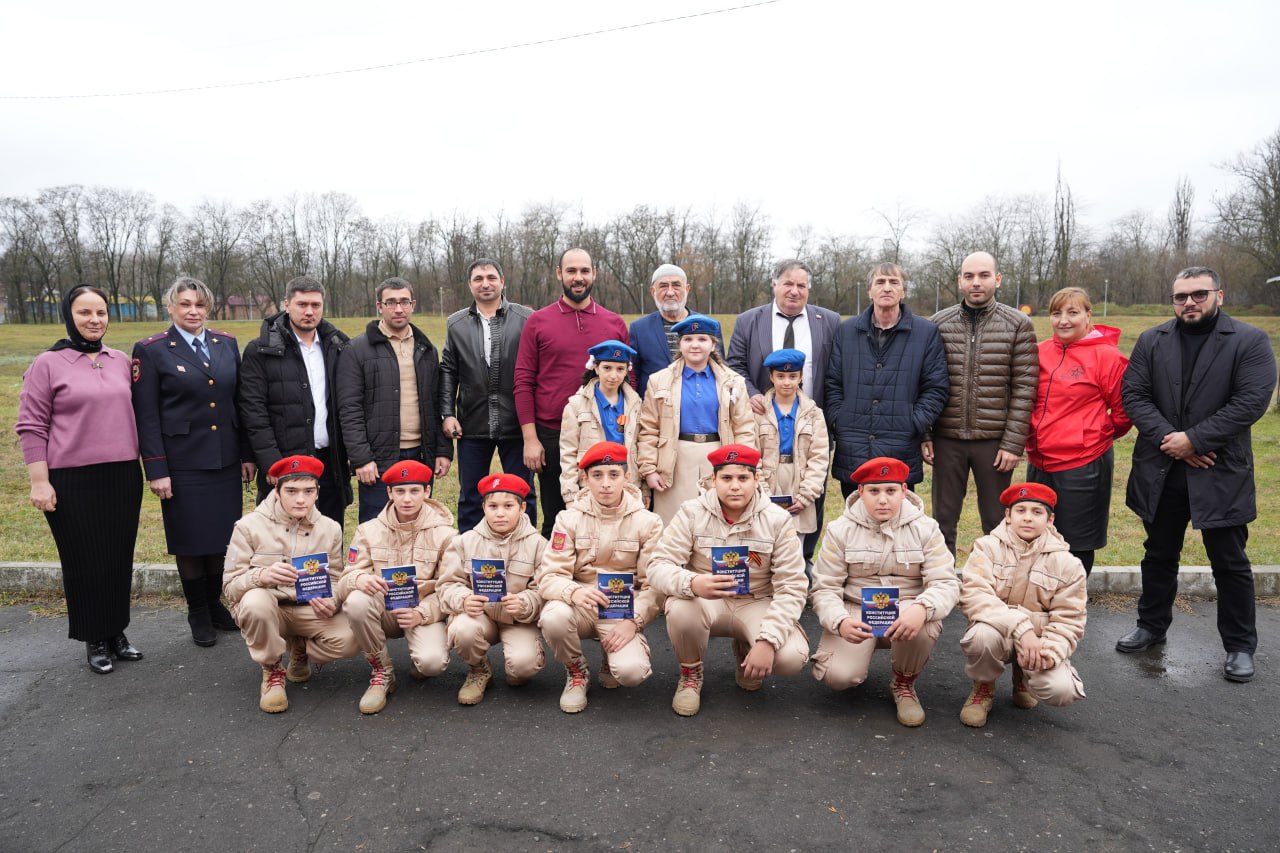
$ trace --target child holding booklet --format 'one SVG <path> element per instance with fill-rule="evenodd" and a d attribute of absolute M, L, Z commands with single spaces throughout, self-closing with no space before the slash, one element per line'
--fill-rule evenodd
<path fill-rule="evenodd" d="M 286 672 L 283 663 L 286 635 L 304 647 L 309 658 L 321 664 L 353 655 L 358 647 L 346 620 L 340 617 L 330 588 L 340 575 L 342 531 L 338 523 L 323 516 L 315 506 L 324 465 L 313 457 L 296 455 L 283 458 L 270 467 L 268 475 L 275 479 L 275 487 L 266 499 L 234 525 L 224 564 L 224 591 L 253 660 L 262 667 L 259 708 L 267 714 L 287 711 Z M 300 668 L 306 674 L 289 680 L 304 680 L 311 676 L 308 666 Z M 299 601 L 300 587 L 307 594 Z"/>
<path fill-rule="evenodd" d="M 566 507 L 582 489 L 582 471 L 579 464 L 582 455 L 601 441 L 609 441 L 622 445 L 633 453 L 636 446 L 641 399 L 627 380 L 631 362 L 637 351 L 620 341 L 607 340 L 588 349 L 588 365 L 579 391 L 570 397 L 563 413 L 560 437 L 561 491 Z M 632 466 L 627 473 L 628 482 L 639 487 L 642 482 Z"/>
<path fill-rule="evenodd" d="M 960 643 L 967 660 L 965 671 L 974 685 L 959 717 L 964 724 L 975 727 L 985 726 L 993 701 L 995 683 L 1009 662 L 1013 664 L 1013 704 L 1020 709 L 1032 709 L 1040 702 L 1063 707 L 1085 697 L 1082 681 L 1069 660 L 1085 630 L 1087 612 L 1087 577 L 1080 559 L 1070 553 L 1068 544 L 1052 525 L 1057 495 L 1048 485 L 1020 482 L 1003 491 L 1000 500 L 1005 509 L 1005 522 L 975 542 L 963 572 L 960 606 L 970 624 Z"/>
<path fill-rule="evenodd" d="M 651 375 L 640 411 L 640 427 L 637 441 L 636 464 L 640 476 L 653 492 L 653 510 L 669 523 L 684 501 L 701 495 L 704 480 L 712 472 L 706 461 L 707 453 L 725 442 L 757 446 L 756 429 L 744 380 L 725 365 L 716 347 L 721 335 L 720 323 L 709 317 L 692 313 L 671 328 L 679 341 L 680 356 L 668 367 Z"/>
<path fill-rule="evenodd" d="M 691 716 L 699 712 L 705 654 L 710 636 L 731 636 L 737 664 L 734 678 L 741 689 L 755 692 L 769 675 L 787 676 L 800 672 L 808 658 L 808 640 L 798 623 L 808 587 L 799 538 L 788 513 L 772 503 L 758 485 L 759 451 L 747 445 L 729 444 L 707 455 L 713 471 L 712 488 L 683 504 L 663 533 L 647 574 L 655 590 L 666 596 L 667 630 L 680 663 L 681 675 L 671 707 L 680 716 Z"/>
<path fill-rule="evenodd" d="M 818 525 L 815 503 L 825 492 L 831 453 L 828 431 L 822 411 L 800 387 L 806 356 L 799 349 L 782 349 L 772 353 L 763 360 L 773 387 L 765 393 L 765 415 L 754 414 L 761 453 L 761 478 L 775 502 L 792 514 L 797 531 L 803 535 L 816 533 Z M 806 537 L 806 547 L 811 549 L 816 542 L 816 537 Z M 808 562 L 813 556 L 810 551 L 804 555 Z"/>
<path fill-rule="evenodd" d="M 439 594 L 444 612 L 452 614 L 448 626 L 449 642 L 470 669 L 457 698 L 461 705 L 479 704 L 493 675 L 487 655 L 492 643 L 503 642 L 507 685 L 521 686 L 544 667 L 545 659 L 540 633 L 535 626 L 543 603 L 533 579 L 535 570 L 542 561 L 547 542 L 529 520 L 524 507 L 531 487 L 517 475 L 503 474 L 482 477 L 478 488 L 485 517 L 477 526 L 457 536 L 444 555 Z"/>
<path fill-rule="evenodd" d="M 457 534 L 450 511 L 431 497 L 432 468 L 418 461 L 407 460 L 396 463 L 381 478 L 387 489 L 388 503 L 376 517 L 359 525 L 349 548 L 347 565 L 337 588 L 337 598 L 372 669 L 369 684 L 358 705 L 361 714 L 379 713 L 397 686 L 393 665 L 387 646 L 387 637 L 407 639 L 413 678 L 441 675 L 448 667 L 449 653 L 444 616 L 436 593 L 441 555 Z M 413 593 L 406 575 L 413 574 Z"/>
<path fill-rule="evenodd" d="M 924 513 L 922 499 L 905 487 L 910 467 L 900 460 L 880 456 L 867 461 L 850 475 L 858 490 L 848 497 L 843 515 L 828 527 L 813 573 L 815 582 L 809 600 L 824 631 L 812 664 L 814 678 L 839 691 L 861 684 L 866 679 L 873 652 L 878 648 L 891 648 L 892 691 L 899 723 L 911 727 L 922 725 L 926 717 L 915 690 L 915 682 L 928 661 L 945 619 L 955 605 L 960 591 L 954 561 L 936 522 Z"/>
<path fill-rule="evenodd" d="M 600 442 L 583 454 L 578 464 L 585 475 L 585 487 L 556 518 L 552 538 L 536 578 L 544 603 L 539 625 L 556 659 L 567 668 L 567 680 L 559 702 L 562 712 L 576 713 L 586 709 L 589 674 L 581 639 L 599 637 L 602 651 L 600 682 L 604 688 L 638 685 L 651 674 L 650 650 L 641 629 L 659 615 L 663 599 L 647 583 L 646 570 L 663 529 L 661 517 L 645 509 L 638 489 L 629 482 L 627 448 L 615 442 Z"/>

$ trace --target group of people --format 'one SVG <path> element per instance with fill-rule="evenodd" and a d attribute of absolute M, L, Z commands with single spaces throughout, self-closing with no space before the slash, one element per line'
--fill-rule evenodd
<path fill-rule="evenodd" d="M 731 635 L 743 689 L 804 666 L 810 649 L 797 621 L 808 599 L 825 630 L 814 657 L 814 676 L 839 689 L 862 681 L 873 647 L 893 646 L 893 693 L 904 725 L 924 720 L 912 686 L 956 601 L 971 621 L 963 642 L 974 687 L 961 719 L 984 723 L 995 677 L 1012 662 L 1016 705 L 1064 704 L 1084 694 L 1067 660 L 1084 628 L 1084 581 L 1106 539 L 1116 437 L 1138 427 L 1127 501 L 1148 528 L 1138 625 L 1116 648 L 1136 653 L 1166 640 L 1187 521 L 1202 530 L 1216 580 L 1227 679 L 1251 680 L 1256 637 L 1246 525 L 1255 518 L 1250 427 L 1266 410 L 1277 377 L 1267 336 L 1221 312 L 1223 289 L 1212 269 L 1187 268 L 1172 283 L 1175 319 L 1143 333 L 1129 362 L 1118 349 L 1119 330 L 1094 324 L 1087 292 L 1062 289 L 1048 305 L 1053 337 L 1038 344 L 1029 318 L 994 298 L 1002 279 L 990 254 L 968 255 L 958 278 L 962 301 L 927 320 L 908 311 L 903 269 L 882 263 L 868 274 L 868 309 L 852 319 L 810 304 L 811 270 L 798 259 L 776 265 L 770 303 L 740 315 L 726 348 L 718 321 L 689 311 L 690 282 L 677 265 L 655 270 L 650 289 L 657 310 L 628 325 L 591 298 L 596 269 L 587 251 L 570 248 L 555 268 L 563 296 L 539 311 L 506 301 L 501 264 L 482 257 L 467 270 L 473 304 L 449 317 L 442 351 L 412 321 L 413 285 L 392 277 L 376 288 L 377 319 L 352 340 L 323 318 L 325 287 L 307 276 L 289 281 L 283 307 L 246 346 L 205 324 L 214 297 L 201 281 L 180 277 L 165 297 L 173 326 L 134 345 L 132 360 L 101 343 L 109 322 L 105 293 L 89 285 L 70 289 L 62 305 L 67 332 L 25 375 L 17 426 L 37 508 L 45 511 L 61 557 L 72 638 L 83 641 L 94 672 L 143 655 L 125 636 L 142 477 L 161 501 L 168 547 L 178 565 L 193 641 L 207 647 L 224 631 L 239 630 L 262 669 L 261 708 L 286 709 L 285 682 L 309 678 L 310 666 L 363 651 L 373 671 L 359 709 L 375 714 L 396 686 L 386 638 L 406 636 L 416 678 L 442 673 L 455 650 L 470 668 L 458 701 L 479 703 L 490 680 L 488 646 L 503 643 L 508 683 L 519 684 L 542 669 L 544 640 L 567 671 L 562 709 L 583 710 L 589 678 L 581 640 L 600 639 L 602 686 L 634 685 L 650 674 L 644 627 L 663 614 L 682 669 L 673 709 L 697 713 L 707 637 Z M 972 474 L 984 536 L 973 546 L 961 585 L 955 574 L 956 528 Z M 860 589 L 892 590 L 897 616 L 883 636 L 861 619 Z M 820 542 L 829 470 L 841 485 L 846 511 Z M 433 483 L 451 471 L 456 451 L 460 489 L 456 515 L 431 497 Z M 343 513 L 358 494 L 360 525 L 344 553 Z M 933 466 L 932 518 L 915 492 L 926 464 Z M 241 517 L 241 485 L 257 481 L 258 508 Z M 1025 454 L 1027 483 L 1011 483 Z"/>

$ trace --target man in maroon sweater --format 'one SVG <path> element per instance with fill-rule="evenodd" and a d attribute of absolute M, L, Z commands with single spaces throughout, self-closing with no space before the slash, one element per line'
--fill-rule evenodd
<path fill-rule="evenodd" d="M 581 387 L 588 349 L 596 344 L 611 339 L 629 343 L 627 325 L 620 316 L 596 304 L 591 298 L 595 269 L 589 253 L 582 248 L 571 248 L 563 253 L 555 271 L 564 295 L 552 304 L 534 312 L 526 321 L 521 336 L 514 374 L 514 398 L 524 441 L 524 462 L 530 470 L 537 473 L 543 516 L 541 528 L 543 537 L 549 537 L 558 512 L 565 508 L 559 486 L 560 468 L 559 441 L 563 411 L 569 398 Z"/>

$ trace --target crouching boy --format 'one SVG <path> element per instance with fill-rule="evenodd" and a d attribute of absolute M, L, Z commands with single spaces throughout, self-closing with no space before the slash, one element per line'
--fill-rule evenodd
<path fill-rule="evenodd" d="M 682 504 L 663 534 L 647 573 L 654 588 L 666 598 L 667 629 L 682 670 L 672 706 L 678 715 L 692 716 L 700 710 L 704 657 L 710 636 L 732 637 L 736 661 L 736 682 L 743 690 L 756 691 L 769 675 L 790 676 L 800 671 L 808 659 L 808 641 L 798 622 L 804 606 L 808 586 L 799 538 L 788 512 L 773 503 L 760 489 L 757 477 L 760 452 L 746 445 L 731 443 L 707 454 L 713 470 L 713 487 Z"/>
<path fill-rule="evenodd" d="M 1017 708 L 1030 709 L 1040 702 L 1063 707 L 1084 697 L 1082 681 L 1068 660 L 1083 634 L 1086 621 L 1086 577 L 1081 561 L 1069 553 L 1068 544 L 1051 525 L 1057 497 L 1055 491 L 1041 484 L 1013 484 L 1001 494 L 1006 520 L 990 534 L 977 539 L 963 571 L 960 605 L 970 624 L 960 644 L 967 658 L 966 672 L 974 684 L 960 716 L 962 723 L 978 728 L 986 724 L 996 682 L 1009 662 L 1013 664 L 1013 702 Z"/>
<path fill-rule="evenodd" d="M 331 595 L 298 602 L 297 590 L 300 584 L 312 585 L 320 569 L 328 572 L 330 585 L 336 584 L 341 568 L 342 529 L 336 522 L 323 516 L 316 507 L 319 478 L 325 468 L 320 461 L 308 456 L 289 456 L 272 465 L 268 473 L 275 481 L 274 489 L 261 504 L 235 524 L 224 563 L 224 591 L 253 660 L 262 667 L 259 708 L 267 714 L 287 711 L 286 674 L 282 659 L 288 635 L 317 665 L 354 655 L 357 643 Z M 317 556 L 299 569 L 293 563 L 294 558 Z M 309 678 L 309 665 L 302 668 Z"/>
<path fill-rule="evenodd" d="M 589 673 L 582 646 L 583 638 L 599 638 L 602 651 L 600 682 L 604 688 L 638 685 L 651 674 L 649 646 L 641 630 L 660 613 L 662 598 L 648 584 L 646 571 L 663 529 L 662 518 L 644 508 L 639 489 L 629 483 L 627 449 L 615 442 L 598 442 L 585 452 L 577 465 L 585 474 L 585 486 L 556 518 L 551 540 L 537 577 L 544 604 L 540 620 L 541 630 L 556 659 L 567 668 L 566 684 L 559 701 L 561 710 L 570 714 L 586 709 Z M 616 602 L 600 588 L 601 574 L 617 584 Z"/>
<path fill-rule="evenodd" d="M 359 525 L 348 551 L 347 565 L 336 590 L 337 599 L 346 614 L 354 634 L 372 669 L 369 684 L 358 704 L 361 714 L 380 712 L 398 685 L 386 639 L 405 637 L 409 651 L 413 678 L 435 677 L 446 671 L 450 657 L 444 617 L 436 590 L 441 555 L 457 534 L 449 509 L 431 498 L 432 469 L 419 461 L 407 460 L 396 463 L 381 478 L 387 489 L 388 502 L 376 517 Z M 412 566 L 418 602 L 388 610 L 388 596 L 393 584 L 401 588 L 408 578 L 385 577 L 385 570 Z"/>
<path fill-rule="evenodd" d="M 533 575 L 543 558 L 546 542 L 525 513 L 525 502 L 531 488 L 523 479 L 513 474 L 486 475 L 478 486 L 484 517 L 474 528 L 457 536 L 445 554 L 439 592 L 442 607 L 451 615 L 447 638 L 470 669 L 456 699 L 463 705 L 479 704 L 493 675 L 487 654 L 493 642 L 503 642 L 506 679 L 509 686 L 523 685 L 546 665 L 541 637 L 536 626 L 542 603 Z"/>
<path fill-rule="evenodd" d="M 815 567 L 810 602 L 824 630 L 813 663 L 813 677 L 834 689 L 843 690 L 865 681 L 874 649 L 890 647 L 892 671 L 891 690 L 902 726 L 921 726 L 926 716 L 915 691 L 915 682 L 927 663 L 945 619 L 955 605 L 960 589 L 952 556 L 936 522 L 924 513 L 922 500 L 905 487 L 910 468 L 899 460 L 878 456 L 861 465 L 850 477 L 859 489 L 847 499 L 844 514 L 829 526 Z M 867 623 L 879 612 L 899 614 L 886 626 Z M 896 596 L 897 608 L 890 606 Z"/>

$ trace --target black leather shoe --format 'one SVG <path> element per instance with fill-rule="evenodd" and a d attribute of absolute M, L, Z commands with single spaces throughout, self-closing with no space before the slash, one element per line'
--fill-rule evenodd
<path fill-rule="evenodd" d="M 1241 651 L 1227 653 L 1224 665 L 1224 677 L 1230 681 L 1243 683 L 1251 681 L 1254 677 L 1255 673 L 1252 653 Z"/>
<path fill-rule="evenodd" d="M 96 641 L 86 642 L 87 655 L 88 663 L 93 671 L 100 674 L 112 673 L 113 669 L 108 642 L 104 641 Z"/>
<path fill-rule="evenodd" d="M 1131 653 L 1145 650 L 1155 645 L 1166 643 L 1166 637 L 1162 635 L 1157 635 L 1140 626 L 1119 639 L 1116 644 L 1116 650 L 1123 653 Z"/>
<path fill-rule="evenodd" d="M 229 610 L 224 606 L 220 600 L 215 599 L 210 603 L 209 608 L 212 626 L 217 630 L 228 631 L 238 631 L 239 627 Z"/>
<path fill-rule="evenodd" d="M 111 651 L 118 660 L 135 661 L 143 659 L 143 654 L 130 643 L 125 634 L 121 633 L 109 641 Z"/>
<path fill-rule="evenodd" d="M 207 647 L 215 645 L 217 638 L 211 619 L 211 614 L 208 606 L 190 610 L 187 617 L 193 640 L 198 646 Z"/>

